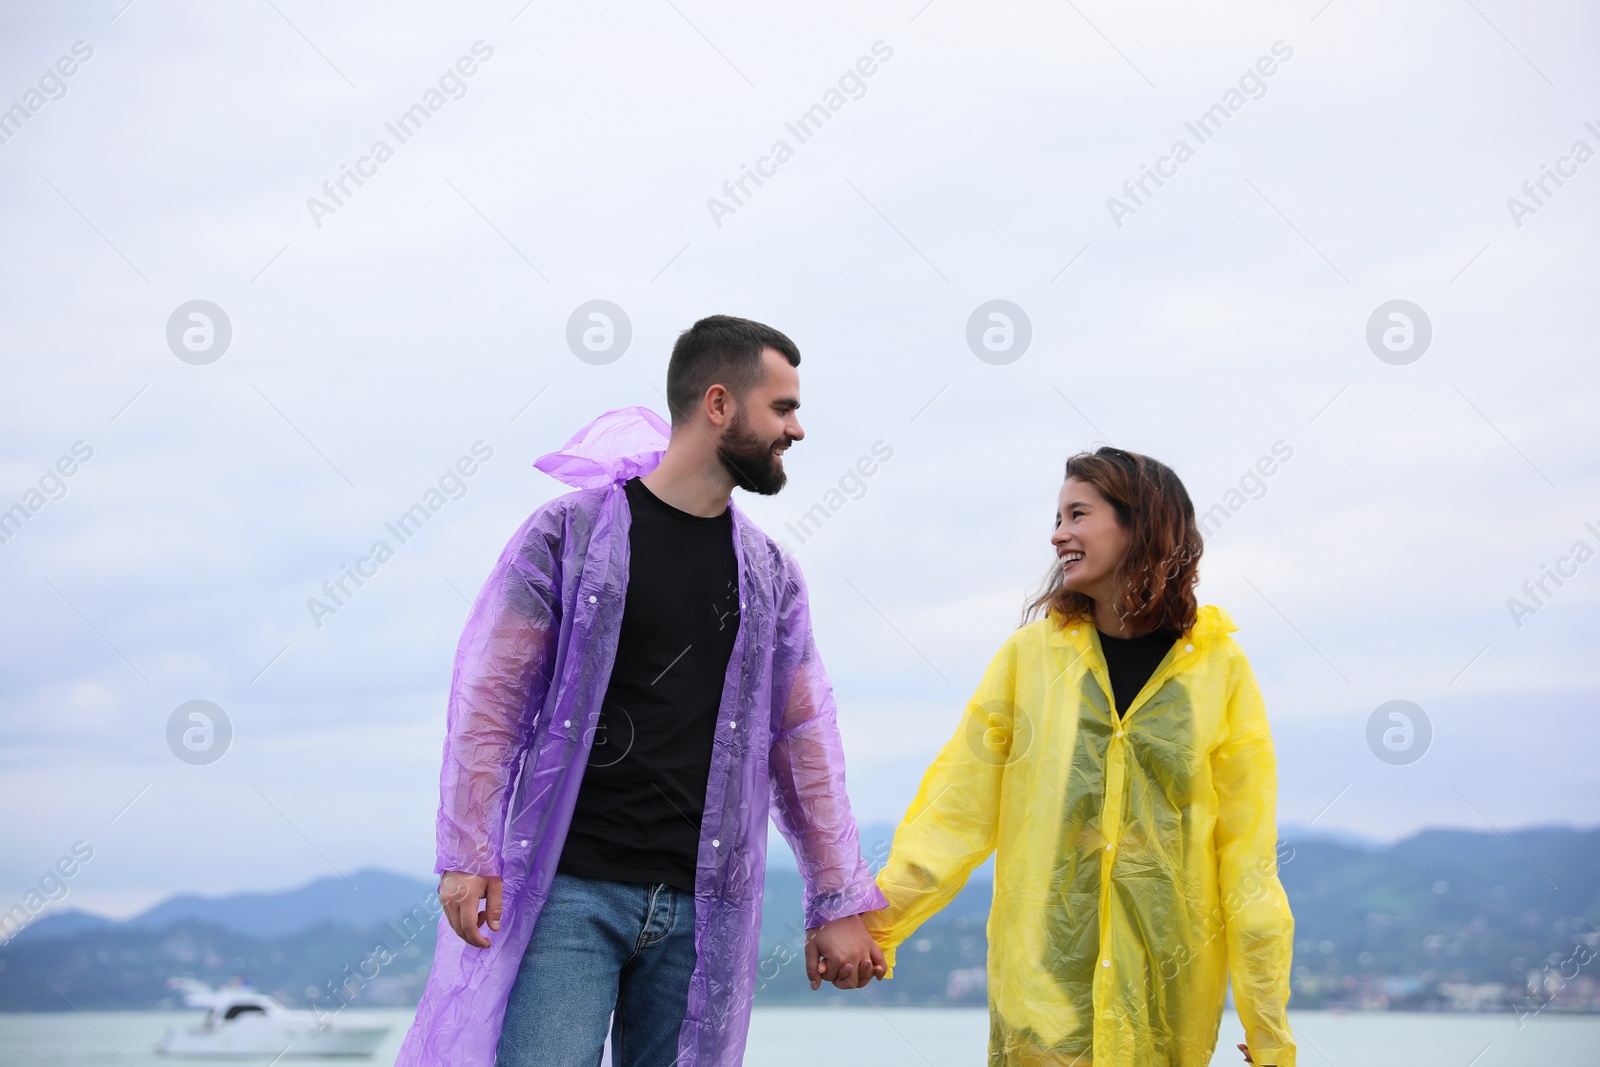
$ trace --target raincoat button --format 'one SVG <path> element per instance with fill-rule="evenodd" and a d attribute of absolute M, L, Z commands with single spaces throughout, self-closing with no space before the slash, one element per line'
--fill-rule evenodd
<path fill-rule="evenodd" d="M 1102 960 L 1102 967 L 1109 967 L 1110 963 L 1109 959 L 1105 959 L 1107 960 Z"/>
<path fill-rule="evenodd" d="M 1124 730 L 1117 730 L 1115 736 L 1119 738 L 1124 736 Z"/>
<path fill-rule="evenodd" d="M 1111 851 L 1113 846 L 1109 842 L 1105 847 L 1105 851 Z"/>
<path fill-rule="evenodd" d="M 1071 631 L 1071 636 L 1077 636 L 1079 632 L 1076 628 Z"/>
<path fill-rule="evenodd" d="M 1191 643 L 1185 645 L 1185 652 L 1194 652 L 1194 645 Z"/>
<path fill-rule="evenodd" d="M 572 725 L 571 719 L 564 721 L 564 727 L 570 729 Z"/>
<path fill-rule="evenodd" d="M 737 729 L 737 722 L 733 722 L 729 724 L 731 729 Z"/>
<path fill-rule="evenodd" d="M 520 847 L 524 848 L 529 847 L 530 842 L 527 840 L 521 840 L 519 843 Z"/>
<path fill-rule="evenodd" d="M 712 844 L 714 848 L 720 847 L 720 839 L 713 839 Z"/>
<path fill-rule="evenodd" d="M 742 600 L 741 600 L 740 604 L 740 608 L 743 609 L 746 607 L 746 602 Z"/>
<path fill-rule="evenodd" d="M 588 603 L 593 604 L 597 603 L 597 597 L 594 595 L 590 595 L 588 598 Z M 1191 648 L 1192 651 L 1192 645 Z"/>

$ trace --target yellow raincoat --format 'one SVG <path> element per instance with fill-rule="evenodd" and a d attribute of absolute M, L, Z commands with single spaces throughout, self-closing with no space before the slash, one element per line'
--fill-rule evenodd
<path fill-rule="evenodd" d="M 1119 722 L 1111 707 L 1109 677 L 1093 622 L 1052 617 L 1019 628 L 994 657 L 957 730 L 926 773 L 878 880 L 890 906 L 865 918 L 893 968 L 896 946 L 955 896 L 974 867 L 996 854 L 994 897 L 987 928 L 991 1067 L 1204 1067 L 1212 1060 L 1229 975 L 1254 1064 L 1295 1067 L 1295 1049 L 1286 1017 L 1294 922 L 1276 871 L 1275 758 L 1261 695 L 1226 612 L 1205 605 L 1194 627 L 1170 651 Z"/>

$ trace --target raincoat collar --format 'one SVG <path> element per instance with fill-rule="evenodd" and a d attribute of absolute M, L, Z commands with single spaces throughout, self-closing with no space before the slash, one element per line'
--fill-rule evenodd
<path fill-rule="evenodd" d="M 1226 611 L 1214 605 L 1203 605 L 1198 608 L 1196 621 L 1165 656 L 1120 718 L 1124 723 L 1132 720 L 1145 704 L 1147 695 L 1157 692 L 1166 679 L 1204 660 L 1226 636 L 1237 628 Z M 1109 701 L 1113 691 L 1104 652 L 1093 623 L 1083 619 L 1068 619 L 1065 626 L 1053 627 L 1049 639 L 1052 644 L 1070 648 L 1075 659 L 1082 657 Z"/>
<path fill-rule="evenodd" d="M 1196 623 L 1184 636 L 1188 643 L 1211 642 L 1239 629 L 1225 609 L 1214 605 L 1202 605 L 1198 608 Z M 1090 632 L 1094 627 L 1091 621 L 1079 619 L 1062 619 L 1059 615 L 1051 614 L 1049 633 L 1051 643 L 1086 649 L 1090 643 Z"/>

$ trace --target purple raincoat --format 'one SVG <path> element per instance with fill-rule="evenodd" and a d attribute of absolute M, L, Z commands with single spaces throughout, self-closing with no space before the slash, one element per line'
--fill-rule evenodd
<path fill-rule="evenodd" d="M 436 869 L 504 878 L 503 918 L 488 950 L 467 946 L 441 917 L 433 970 L 396 1065 L 493 1065 L 508 995 L 559 861 L 617 649 L 628 578 L 630 513 L 621 483 L 655 468 L 666 446 L 667 424 L 645 408 L 629 408 L 601 416 L 535 466 L 579 490 L 542 505 L 511 538 L 473 607 L 458 648 L 447 714 Z M 695 936 L 698 955 L 678 1044 L 681 1067 L 734 1065 L 742 1062 L 756 977 L 769 810 L 797 856 L 804 882 L 806 927 L 887 906 L 862 858 L 844 783 L 844 763 L 831 688 L 812 639 L 806 588 L 798 564 L 734 507 L 733 526 L 742 611 L 718 714 L 697 862 Z"/>

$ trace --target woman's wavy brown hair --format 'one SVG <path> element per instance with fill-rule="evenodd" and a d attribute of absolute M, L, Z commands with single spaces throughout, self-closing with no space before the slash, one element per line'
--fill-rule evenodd
<path fill-rule="evenodd" d="M 1092 484 L 1113 507 L 1119 524 L 1129 533 L 1129 547 L 1114 577 L 1118 600 L 1115 609 L 1138 636 L 1163 628 L 1188 633 L 1198 615 L 1195 588 L 1203 545 L 1191 499 L 1179 478 L 1169 467 L 1147 456 L 1105 446 L 1092 453 L 1078 453 L 1067 460 L 1064 477 Z M 1061 621 L 1093 618 L 1094 599 L 1064 587 L 1061 563 L 1057 560 L 1044 581 L 1044 591 L 1027 606 L 1023 621 L 1054 613 Z"/>

